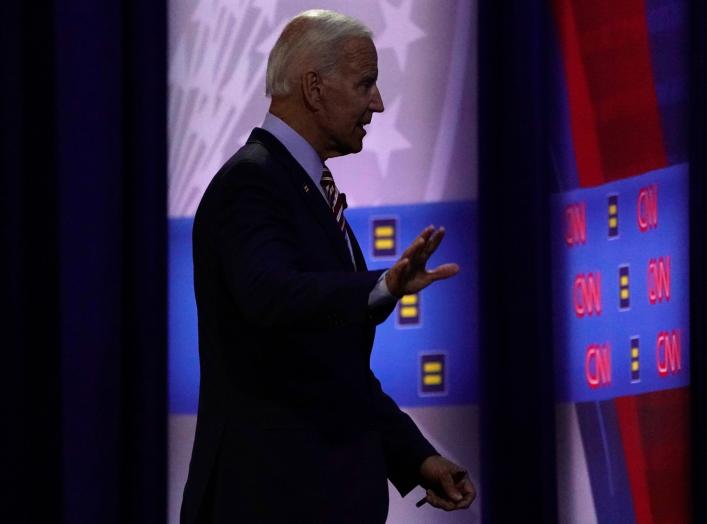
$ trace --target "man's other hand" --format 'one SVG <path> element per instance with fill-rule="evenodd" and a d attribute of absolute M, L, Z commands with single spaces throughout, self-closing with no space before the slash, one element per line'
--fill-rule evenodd
<path fill-rule="evenodd" d="M 441 456 L 433 455 L 424 460 L 420 468 L 420 473 L 422 480 L 421 485 L 427 489 L 425 500 L 434 507 L 449 511 L 468 508 L 476 497 L 476 489 L 468 476 L 461 467 Z"/>
<path fill-rule="evenodd" d="M 404 251 L 401 257 L 388 271 L 386 275 L 386 284 L 391 294 L 398 298 L 409 294 L 413 294 L 425 288 L 435 281 L 448 278 L 458 273 L 460 267 L 454 263 L 443 264 L 431 270 L 426 269 L 427 261 L 436 250 L 443 238 L 445 233 L 444 226 L 437 229 L 431 225 L 424 229 L 411 245 Z"/>

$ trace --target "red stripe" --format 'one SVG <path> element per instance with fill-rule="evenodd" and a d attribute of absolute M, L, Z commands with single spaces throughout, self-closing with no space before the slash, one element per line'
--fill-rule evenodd
<path fill-rule="evenodd" d="M 615 404 L 617 412 L 620 433 L 624 452 L 636 519 L 636 524 L 653 524 L 654 522 L 650 504 L 646 466 L 635 396 L 615 398 Z"/>
<path fill-rule="evenodd" d="M 604 182 L 599 148 L 593 111 L 591 103 L 584 70 L 582 66 L 580 46 L 572 7 L 569 0 L 551 0 L 558 29 L 565 71 L 570 109 L 570 122 L 573 138 L 578 174 L 580 185 L 584 187 L 598 185 Z"/>
<path fill-rule="evenodd" d="M 667 165 L 659 108 L 654 85 L 644 0 L 595 0 L 588 2 L 577 0 L 552 0 L 559 30 L 568 89 L 572 131 L 577 160 L 580 185 L 584 187 L 597 185 L 603 182 L 637 175 Z"/>
<path fill-rule="evenodd" d="M 639 395 L 636 404 L 641 430 L 652 514 L 656 523 L 665 524 L 691 522 L 690 449 L 690 387 L 685 387 Z"/>

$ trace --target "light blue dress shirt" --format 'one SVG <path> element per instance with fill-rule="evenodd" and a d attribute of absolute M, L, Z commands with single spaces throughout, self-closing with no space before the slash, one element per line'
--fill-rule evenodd
<path fill-rule="evenodd" d="M 320 183 L 324 166 L 319 156 L 312 146 L 300 135 L 283 121 L 268 111 L 261 127 L 280 141 L 305 171 L 311 179 L 328 205 L 328 200 Z M 382 274 L 377 283 L 369 295 L 368 306 L 373 307 L 397 300 L 389 291 L 385 281 L 387 271 Z M 348 233 L 344 232 L 350 256 L 355 266 L 352 248 Z"/>

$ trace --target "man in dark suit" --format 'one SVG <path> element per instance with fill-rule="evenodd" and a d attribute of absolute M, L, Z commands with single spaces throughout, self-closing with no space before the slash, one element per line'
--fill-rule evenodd
<path fill-rule="evenodd" d="M 377 56 L 370 31 L 358 21 L 331 11 L 303 12 L 287 25 L 269 57 L 266 90 L 273 99 L 262 129 L 256 127 L 247 142 L 216 175 L 204 194 L 194 220 L 193 239 L 196 299 L 198 308 L 201 386 L 195 443 L 182 506 L 182 522 L 282 522 L 383 523 L 388 512 L 387 477 L 404 496 L 419 483 L 428 489 L 426 502 L 447 510 L 467 508 L 475 497 L 475 489 L 460 467 L 437 454 L 407 415 L 383 391 L 368 365 L 376 326 L 388 316 L 400 296 L 416 292 L 459 271 L 454 263 L 427 270 L 426 263 L 443 238 L 444 228 L 427 227 L 388 271 L 368 271 L 358 243 L 344 216 L 345 201 L 324 163 L 327 158 L 361 151 L 366 124 L 384 107 L 377 85 Z"/>

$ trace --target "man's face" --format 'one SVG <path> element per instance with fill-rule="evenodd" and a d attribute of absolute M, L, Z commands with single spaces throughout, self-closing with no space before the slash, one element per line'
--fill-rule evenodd
<path fill-rule="evenodd" d="M 362 140 L 366 133 L 363 126 L 371 122 L 373 112 L 382 112 L 384 108 L 380 93 L 376 84 L 378 73 L 376 49 L 372 41 L 366 38 L 352 38 L 344 43 L 335 70 L 330 74 L 322 77 L 322 90 L 321 94 L 322 110 L 318 116 L 318 122 L 325 139 L 328 156 L 337 156 L 360 152 L 362 148 Z"/>

